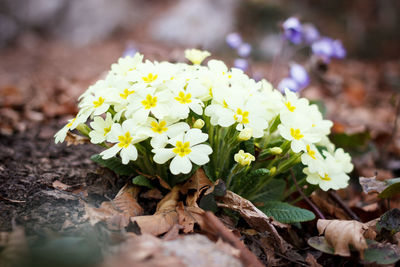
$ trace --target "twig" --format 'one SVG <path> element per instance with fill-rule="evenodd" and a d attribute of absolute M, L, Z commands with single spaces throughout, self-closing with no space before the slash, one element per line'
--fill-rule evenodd
<path fill-rule="evenodd" d="M 329 192 L 330 197 L 339 204 L 340 207 L 354 220 L 361 221 L 359 217 L 346 205 L 337 193 L 331 190 Z"/>
<path fill-rule="evenodd" d="M 320 219 L 325 219 L 325 217 L 321 211 L 318 208 L 303 192 L 298 184 L 293 171 L 294 170 L 290 169 L 291 173 L 292 180 L 293 180 L 295 184 L 297 189 L 300 194 L 304 199 L 311 207 L 317 214 Z"/>
<path fill-rule="evenodd" d="M 281 253 L 277 252 L 276 251 L 265 246 L 258 240 L 252 236 L 250 236 L 252 240 L 253 241 L 257 243 L 263 250 L 265 249 L 271 251 L 280 257 L 281 257 L 291 262 L 304 266 L 308 266 L 308 265 L 301 262 L 295 260 Z"/>
<path fill-rule="evenodd" d="M 222 238 L 226 242 L 227 242 L 240 251 L 240 257 L 244 265 L 254 267 L 260 267 L 264 266 L 252 252 L 230 231 L 224 225 L 212 212 L 204 212 L 205 223 L 208 227 L 205 228 L 204 231 L 208 231 Z"/>

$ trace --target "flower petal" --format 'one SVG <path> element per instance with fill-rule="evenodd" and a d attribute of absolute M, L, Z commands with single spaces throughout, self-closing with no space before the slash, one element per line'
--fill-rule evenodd
<path fill-rule="evenodd" d="M 208 134 L 202 133 L 203 132 L 199 129 L 190 129 L 186 134 L 184 138 L 184 142 L 189 142 L 191 147 L 198 144 L 203 142 L 207 140 L 208 138 Z"/>
<path fill-rule="evenodd" d="M 177 155 L 171 162 L 170 167 L 171 173 L 175 175 L 179 174 L 180 173 L 186 174 L 190 172 L 192 168 L 192 165 L 188 157 L 181 157 Z"/>
<path fill-rule="evenodd" d="M 121 146 L 120 148 L 117 144 L 112 147 L 100 153 L 100 155 L 101 155 L 103 159 L 108 159 L 113 157 L 121 150 Z"/>
<path fill-rule="evenodd" d="M 163 164 L 176 155 L 172 150 L 174 150 L 170 148 L 156 148 L 151 151 L 156 154 L 154 155 L 153 159 L 154 161 L 159 164 Z"/>

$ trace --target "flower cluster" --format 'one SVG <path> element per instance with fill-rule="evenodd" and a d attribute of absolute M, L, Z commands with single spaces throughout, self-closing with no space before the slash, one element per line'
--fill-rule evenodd
<path fill-rule="evenodd" d="M 313 56 L 318 58 L 327 64 L 333 58 L 342 59 L 346 56 L 346 52 L 340 40 L 335 40 L 329 37 L 322 36 L 314 25 L 307 23 L 302 24 L 297 17 L 290 17 L 282 23 L 282 31 L 283 39 L 288 41 L 301 49 L 306 47 L 310 47 Z M 277 88 L 282 91 L 286 88 L 290 89 L 292 91 L 297 92 L 303 89 L 309 85 L 309 77 L 305 68 L 297 63 L 290 64 L 289 77 L 283 78 Z"/>
<path fill-rule="evenodd" d="M 248 69 L 249 65 L 247 58 L 249 57 L 252 50 L 252 46 L 249 43 L 243 42 L 242 38 L 240 34 L 236 32 L 235 32 L 228 34 L 226 37 L 226 42 L 228 46 L 235 50 L 237 54 L 239 57 L 234 60 L 234 67 L 242 70 L 245 71 Z"/>
<path fill-rule="evenodd" d="M 340 149 L 335 150 L 328 138 L 332 122 L 323 119 L 316 105 L 312 105 L 305 99 L 286 89 L 285 95 L 274 89 L 270 83 L 264 80 L 257 82 L 236 68 L 229 69 L 222 61 L 210 60 L 206 66 L 199 65 L 210 55 L 207 51 L 187 50 L 184 54 L 193 64 L 143 61 L 143 56 L 139 53 L 119 59 L 118 63 L 112 65 L 106 77 L 88 88 L 80 98 L 78 114 L 55 135 L 56 142 L 63 142 L 68 131 L 76 129 L 90 138 L 90 142 L 106 147 L 100 154 L 104 161 L 118 156 L 124 164 L 133 164 L 138 170 L 149 175 L 156 175 L 167 181 L 178 175 L 188 175 L 199 166 L 203 166 L 212 180 L 230 178 L 235 183 L 233 175 L 229 176 L 232 169 L 239 173 L 262 167 L 271 169 L 270 178 L 286 175 L 289 168 L 302 163 L 307 181 L 312 184 L 318 184 L 323 190 L 342 188 L 346 186 L 349 178 L 346 173 L 352 170 L 350 156 Z M 247 151 L 249 141 L 253 149 L 252 154 Z"/>

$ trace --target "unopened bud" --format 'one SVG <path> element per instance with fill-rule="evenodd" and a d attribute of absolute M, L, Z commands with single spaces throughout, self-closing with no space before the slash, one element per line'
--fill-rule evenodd
<path fill-rule="evenodd" d="M 85 136 L 89 136 L 89 133 L 91 130 L 86 124 L 82 123 L 80 123 L 76 128 L 81 134 Z"/>
<path fill-rule="evenodd" d="M 246 128 L 240 132 L 238 136 L 238 140 L 241 141 L 245 141 L 249 140 L 252 136 L 253 132 L 251 128 Z"/>
<path fill-rule="evenodd" d="M 282 153 L 284 151 L 279 147 L 274 147 L 270 148 L 270 150 L 271 154 L 276 155 L 278 155 Z"/>
<path fill-rule="evenodd" d="M 193 127 L 199 129 L 203 128 L 205 124 L 204 120 L 201 119 L 197 119 L 193 125 Z"/>
<path fill-rule="evenodd" d="M 188 49 L 186 50 L 185 51 L 185 57 L 195 65 L 200 65 L 204 59 L 210 56 L 211 55 L 208 51 L 204 51 L 196 49 Z"/>
<path fill-rule="evenodd" d="M 277 171 L 276 167 L 272 167 L 269 171 L 270 171 L 270 175 L 273 176 L 276 172 Z"/>
<path fill-rule="evenodd" d="M 238 163 L 243 166 L 248 166 L 252 163 L 251 162 L 255 160 L 255 157 L 249 153 L 246 153 L 242 150 L 241 150 L 236 154 L 234 156 L 234 160 Z"/>

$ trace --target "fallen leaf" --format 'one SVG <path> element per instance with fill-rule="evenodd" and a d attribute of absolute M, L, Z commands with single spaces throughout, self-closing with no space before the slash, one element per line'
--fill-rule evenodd
<path fill-rule="evenodd" d="M 52 184 L 53 188 L 55 188 L 61 190 L 66 191 L 72 187 L 63 183 L 58 180 L 55 180 Z"/>
<path fill-rule="evenodd" d="M 367 194 L 371 193 L 372 192 L 376 192 L 381 193 L 387 186 L 387 184 L 383 181 L 378 180 L 377 181 L 376 176 L 374 176 L 369 178 L 365 177 L 360 177 L 359 180 L 364 192 Z"/>
<path fill-rule="evenodd" d="M 151 189 L 141 194 L 142 199 L 143 198 L 150 199 L 162 199 L 163 197 L 162 193 L 157 189 L 155 188 L 153 189 Z"/>
<path fill-rule="evenodd" d="M 328 214 L 334 217 L 334 218 L 343 219 L 349 219 L 349 218 L 345 211 L 341 208 L 334 202 L 330 201 L 329 195 L 325 192 L 319 191 L 314 191 L 311 195 L 310 197 L 313 202 L 320 208 L 323 214 Z"/>
<path fill-rule="evenodd" d="M 280 223 L 271 219 L 258 209 L 249 201 L 232 192 L 232 191 L 227 190 L 225 196 L 219 198 L 217 199 L 223 203 L 218 203 L 219 207 L 227 208 L 235 211 L 239 213 L 246 221 L 250 226 L 260 232 L 264 232 L 267 231 L 272 234 L 275 240 L 279 245 L 279 247 L 282 253 L 286 252 L 288 245 L 286 241 L 280 236 L 274 226 L 285 228 L 289 227 L 288 225 Z"/>
<path fill-rule="evenodd" d="M 400 210 L 398 209 L 393 209 L 389 211 L 388 211 L 382 215 L 376 225 L 377 230 L 380 232 L 384 229 L 385 229 L 391 233 L 392 235 L 400 231 Z"/>
<path fill-rule="evenodd" d="M 318 263 L 314 256 L 312 254 L 308 253 L 307 254 L 305 261 L 309 264 L 310 267 L 322 267 L 322 265 Z"/>
<path fill-rule="evenodd" d="M 178 215 L 176 211 L 176 207 L 178 203 L 179 196 L 179 192 L 180 188 L 176 186 L 158 203 L 156 211 L 154 215 L 150 215 L 131 217 L 130 219 L 133 223 L 136 222 L 139 226 L 142 233 L 146 233 L 151 234 L 157 236 L 165 233 L 169 231 L 174 225 L 178 223 Z"/>
<path fill-rule="evenodd" d="M 200 168 L 199 168 L 192 177 L 188 179 L 188 180 L 181 188 L 181 193 L 185 195 L 187 195 L 186 200 L 187 207 L 188 206 L 194 206 L 198 207 L 197 203 L 198 199 L 202 193 L 204 191 L 211 187 L 213 185 L 212 183 L 205 174 L 204 170 Z"/>
<path fill-rule="evenodd" d="M 395 245 L 393 245 L 389 243 L 380 243 L 373 240 L 367 240 L 368 245 L 368 249 L 366 250 L 365 251 L 365 257 L 364 261 L 367 263 L 376 263 L 382 265 L 389 264 L 393 264 L 400 260 L 400 249 Z"/>
<path fill-rule="evenodd" d="M 85 137 L 69 132 L 68 131 L 65 140 L 67 144 L 68 145 L 66 146 L 87 144 L 91 143 L 89 138 Z"/>
<path fill-rule="evenodd" d="M 364 251 L 368 246 L 365 239 L 363 235 L 368 228 L 365 224 L 352 220 L 327 220 L 319 219 L 317 223 L 317 227 L 320 235 L 323 233 L 328 243 L 334 247 L 334 254 L 343 256 L 347 257 L 350 256 L 349 244 L 359 251 L 362 260 Z"/>
<path fill-rule="evenodd" d="M 86 215 L 89 219 L 91 225 L 94 225 L 101 221 L 107 222 L 107 226 L 112 229 L 120 229 L 127 226 L 129 223 L 129 218 L 141 215 L 143 211 L 142 207 L 138 204 L 137 199 L 140 189 L 139 187 L 126 184 L 118 193 L 115 198 L 111 201 L 103 201 L 99 208 L 95 208 L 84 202 L 85 207 Z"/>

